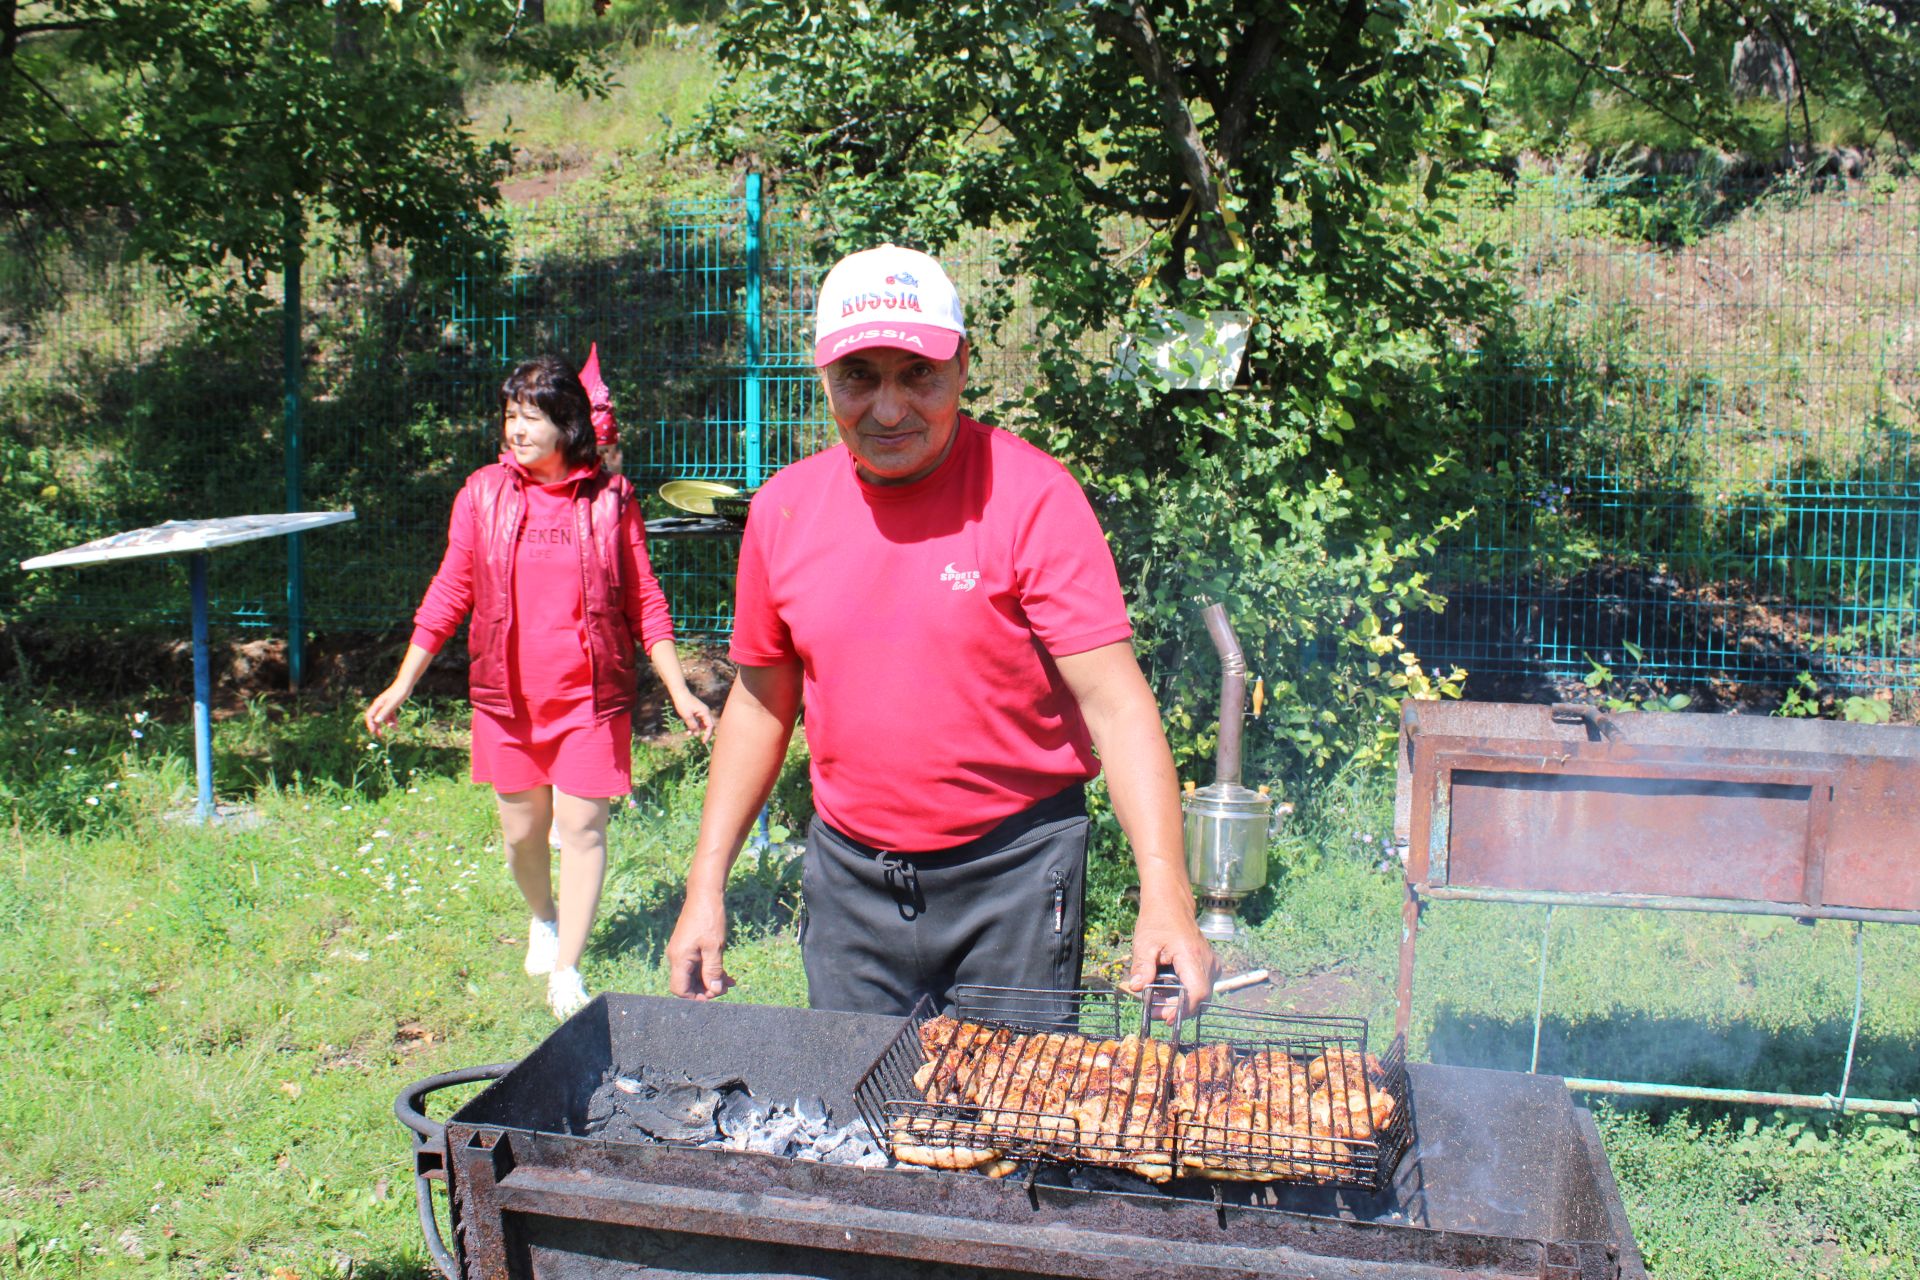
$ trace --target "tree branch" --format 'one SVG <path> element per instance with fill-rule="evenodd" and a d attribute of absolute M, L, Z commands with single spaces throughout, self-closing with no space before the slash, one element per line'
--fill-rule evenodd
<path fill-rule="evenodd" d="M 1281 29 L 1277 23 L 1263 20 L 1255 24 L 1248 38 L 1244 56 L 1235 70 L 1223 104 L 1217 110 L 1218 121 L 1217 148 L 1224 165 L 1231 169 L 1238 158 L 1251 122 L 1260 87 L 1281 43 Z"/>
<path fill-rule="evenodd" d="M 1346 0 L 1333 35 L 1316 73 L 1316 78 L 1323 87 L 1345 76 L 1359 51 L 1359 38 L 1368 15 L 1368 0 Z"/>
<path fill-rule="evenodd" d="M 81 120 L 49 89 L 17 64 L 10 68 L 11 72 L 43 97 L 71 123 L 83 136 L 91 139 L 94 135 L 89 131 Z"/>
<path fill-rule="evenodd" d="M 1096 8 L 1090 13 L 1095 27 L 1124 46 L 1156 95 L 1163 132 L 1182 175 L 1203 213 L 1219 212 L 1219 193 L 1213 164 L 1189 110 L 1177 70 L 1164 54 L 1151 20 L 1140 0 L 1132 0 L 1127 15 Z"/>
<path fill-rule="evenodd" d="M 1807 95 L 1806 77 L 1792 40 L 1789 26 L 1775 6 L 1767 5 L 1767 16 L 1789 61 L 1802 118 L 1808 162 L 1812 159 L 1814 141 Z M 1787 114 L 1788 126 L 1787 133 L 1788 151 L 1791 156 L 1791 106 Z"/>
<path fill-rule="evenodd" d="M 107 24 L 102 19 L 73 19 L 69 20 L 23 24 L 13 27 L 13 34 L 20 38 L 57 32 L 69 32 L 96 28 Z"/>
<path fill-rule="evenodd" d="M 1700 121 L 1684 119 L 1662 104 L 1631 87 L 1616 69 L 1594 60 L 1567 45 L 1563 40 L 1542 30 L 1528 31 L 1532 37 L 1561 52 L 1581 66 L 1600 75 L 1604 82 L 1622 94 L 1689 132 L 1695 134 L 1702 132 Z"/>
<path fill-rule="evenodd" d="M 1080 186 L 1084 196 L 1090 204 L 1113 212 L 1133 215 L 1148 220 L 1171 220 L 1182 207 L 1171 200 L 1145 201 L 1125 198 L 1093 182 L 1085 182 Z"/>

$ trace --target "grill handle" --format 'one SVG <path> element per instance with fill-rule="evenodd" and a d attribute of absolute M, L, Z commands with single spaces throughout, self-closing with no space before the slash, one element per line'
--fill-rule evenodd
<path fill-rule="evenodd" d="M 1588 704 L 1566 703 L 1556 703 L 1551 706 L 1550 715 L 1554 723 L 1582 723 L 1587 727 L 1591 741 L 1616 741 L 1622 736 L 1620 728 L 1611 717 L 1599 708 Z"/>
<path fill-rule="evenodd" d="M 403 1087 L 393 1106 L 399 1122 L 412 1132 L 415 1161 L 415 1185 L 419 1215 L 425 1243 L 438 1270 L 448 1280 L 462 1280 L 459 1262 L 442 1241 L 432 1204 L 429 1180 L 447 1181 L 447 1155 L 444 1125 L 429 1118 L 423 1109 L 426 1095 L 456 1085 L 501 1078 L 517 1064 L 509 1062 L 461 1069 L 428 1077 Z"/>

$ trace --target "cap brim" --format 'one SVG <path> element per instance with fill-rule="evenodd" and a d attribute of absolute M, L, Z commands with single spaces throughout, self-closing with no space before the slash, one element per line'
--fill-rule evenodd
<path fill-rule="evenodd" d="M 963 335 L 951 329 L 930 325 L 877 321 L 872 323 L 849 326 L 816 341 L 815 366 L 822 368 L 847 355 L 873 348 L 890 348 L 908 351 L 937 360 L 947 360 L 955 354 Z"/>

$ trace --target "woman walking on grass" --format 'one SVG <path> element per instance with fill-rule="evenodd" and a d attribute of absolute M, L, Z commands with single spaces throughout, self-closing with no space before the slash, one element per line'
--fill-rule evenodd
<path fill-rule="evenodd" d="M 365 709 L 365 726 L 375 735 L 392 722 L 434 656 L 469 613 L 472 780 L 495 787 L 509 868 L 532 913 L 525 969 L 548 977 L 547 1003 L 558 1018 L 567 1018 L 588 1001 L 577 967 L 597 910 L 606 864 L 607 797 L 630 792 L 630 715 L 636 692 L 636 650 L 646 653 L 681 718 L 705 741 L 712 733 L 712 713 L 689 689 L 677 657 L 669 608 L 648 559 L 638 499 L 625 479 L 600 466 L 588 392 L 566 361 L 544 355 L 518 365 L 500 389 L 504 449 L 498 461 L 473 472 L 454 502 L 445 557 L 416 614 L 414 632 L 396 679 Z M 551 890 L 549 827 L 557 832 L 562 856 L 558 907 Z"/>

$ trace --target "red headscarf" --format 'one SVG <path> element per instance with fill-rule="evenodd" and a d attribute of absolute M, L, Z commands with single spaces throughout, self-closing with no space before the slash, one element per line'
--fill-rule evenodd
<path fill-rule="evenodd" d="M 596 342 L 591 346 L 589 358 L 578 375 L 588 394 L 591 408 L 591 420 L 598 446 L 606 446 L 618 443 L 618 429 L 612 409 L 610 393 L 601 376 Z"/>

